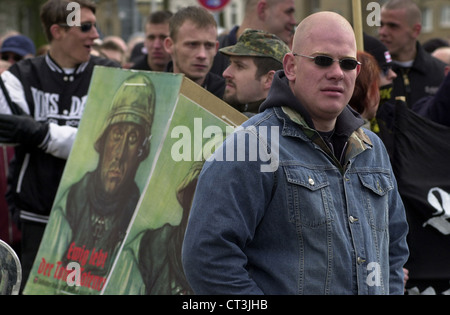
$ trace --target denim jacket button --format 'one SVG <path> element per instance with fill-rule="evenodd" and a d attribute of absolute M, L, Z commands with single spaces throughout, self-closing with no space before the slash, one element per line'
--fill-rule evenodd
<path fill-rule="evenodd" d="M 360 265 L 366 262 L 366 260 L 360 257 L 357 258 L 357 263 Z"/>
<path fill-rule="evenodd" d="M 359 221 L 359 219 L 352 216 L 350 216 L 349 219 L 350 223 L 352 223 L 352 224 Z"/>
<path fill-rule="evenodd" d="M 314 186 L 315 185 L 315 181 L 310 177 L 308 181 L 311 186 Z"/>

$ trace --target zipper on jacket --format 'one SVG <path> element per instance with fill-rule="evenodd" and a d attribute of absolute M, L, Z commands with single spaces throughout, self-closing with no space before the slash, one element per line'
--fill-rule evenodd
<path fill-rule="evenodd" d="M 16 193 L 20 194 L 23 181 L 27 168 L 29 164 L 30 159 L 30 155 L 31 154 L 27 153 L 24 158 L 19 177 L 16 189 Z"/>

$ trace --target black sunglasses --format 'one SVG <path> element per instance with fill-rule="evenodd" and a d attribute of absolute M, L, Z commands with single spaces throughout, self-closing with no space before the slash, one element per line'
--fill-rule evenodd
<path fill-rule="evenodd" d="M 9 61 L 11 57 L 15 62 L 18 62 L 23 59 L 23 57 L 19 55 L 15 54 L 2 54 L 1 57 L 2 60 L 5 61 Z"/>
<path fill-rule="evenodd" d="M 89 32 L 92 28 L 92 27 L 96 27 L 96 23 L 88 22 L 84 23 L 82 23 L 82 24 L 74 27 L 79 27 L 81 31 L 81 32 L 85 33 Z M 63 27 L 67 27 L 67 28 L 71 27 L 70 25 L 66 24 L 59 24 L 59 26 Z"/>
<path fill-rule="evenodd" d="M 354 59 L 350 58 L 346 58 L 338 60 L 336 60 L 328 56 L 321 55 L 315 56 L 310 56 L 299 54 L 294 53 L 293 55 L 297 57 L 298 56 L 307 58 L 312 59 L 315 63 L 317 65 L 321 67 L 327 67 L 331 66 L 335 61 L 339 62 L 341 69 L 344 70 L 348 71 L 356 69 L 357 66 L 362 64 L 360 62 Z"/>

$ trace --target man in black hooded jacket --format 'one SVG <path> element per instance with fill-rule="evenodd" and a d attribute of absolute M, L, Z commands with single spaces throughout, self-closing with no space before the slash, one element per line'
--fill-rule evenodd
<path fill-rule="evenodd" d="M 23 269 L 23 284 L 25 284 L 41 241 L 65 165 L 74 141 L 87 97 L 91 76 L 96 65 L 119 67 L 115 62 L 89 55 L 95 41 L 99 36 L 96 27 L 96 5 L 88 0 L 71 1 L 65 0 L 49 0 L 41 7 L 41 18 L 45 32 L 50 43 L 50 49 L 47 55 L 21 61 L 1 75 L 7 89 L 6 93 L 0 92 L 0 142 L 18 144 L 15 150 L 16 154 L 11 166 L 8 199 L 9 207 L 19 213 L 22 236 L 21 260 Z M 69 4 L 75 2 L 79 5 L 80 25 L 69 26 L 68 17 L 72 11 L 67 10 Z"/>

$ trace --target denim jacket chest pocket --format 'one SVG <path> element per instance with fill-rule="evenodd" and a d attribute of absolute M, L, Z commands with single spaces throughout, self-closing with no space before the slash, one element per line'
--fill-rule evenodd
<path fill-rule="evenodd" d="M 380 172 L 373 172 L 371 173 L 358 173 L 359 180 L 364 188 L 362 194 L 361 193 L 362 202 L 366 211 L 366 215 L 368 222 L 373 229 L 380 231 L 385 231 L 388 226 L 389 200 L 389 192 L 394 189 L 394 186 L 392 180 L 388 174 Z"/>
<path fill-rule="evenodd" d="M 329 182 L 324 171 L 306 168 L 302 166 L 294 165 L 296 166 L 283 166 L 284 172 L 286 176 L 287 183 L 286 196 L 288 205 L 289 219 L 290 223 L 300 224 L 305 227 L 316 228 L 324 226 L 327 222 L 329 223 L 332 219 L 331 211 L 330 207 L 332 206 L 331 201 L 328 197 Z"/>

